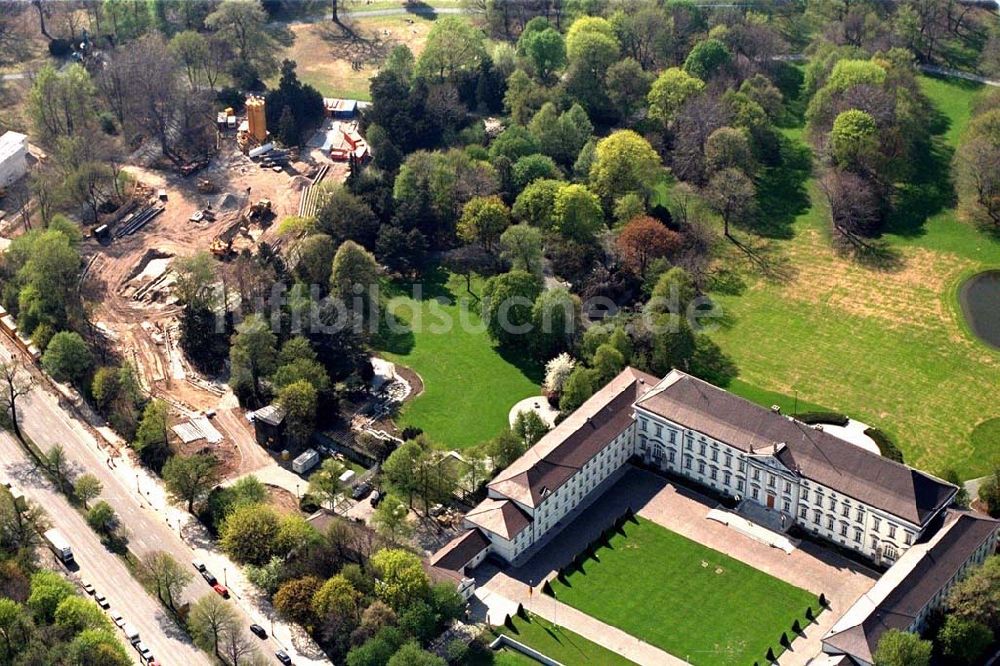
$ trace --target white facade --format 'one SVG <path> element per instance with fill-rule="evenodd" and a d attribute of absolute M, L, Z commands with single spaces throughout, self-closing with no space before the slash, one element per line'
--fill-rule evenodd
<path fill-rule="evenodd" d="M 801 476 L 774 458 L 775 449 L 766 449 L 748 453 L 637 407 L 638 422 L 637 439 L 637 454 L 648 464 L 690 479 L 729 497 L 751 500 L 767 508 L 779 511 L 789 520 L 804 529 L 829 541 L 862 554 L 878 563 L 891 564 L 920 536 L 922 528 Z"/>
<path fill-rule="evenodd" d="M 0 136 L 0 187 L 6 187 L 24 176 L 28 171 L 27 158 L 27 136 L 13 131 L 9 131 Z"/>

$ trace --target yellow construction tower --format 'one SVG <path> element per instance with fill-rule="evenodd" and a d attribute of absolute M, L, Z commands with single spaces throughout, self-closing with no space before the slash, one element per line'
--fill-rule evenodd
<path fill-rule="evenodd" d="M 249 134 L 259 143 L 264 143 L 267 137 L 265 106 L 265 101 L 263 97 L 251 96 L 246 103 Z"/>

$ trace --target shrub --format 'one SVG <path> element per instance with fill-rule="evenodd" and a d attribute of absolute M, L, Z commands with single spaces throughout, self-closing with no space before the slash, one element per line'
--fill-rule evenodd
<path fill-rule="evenodd" d="M 826 600 L 825 594 L 821 593 L 819 596 L 819 604 L 823 607 L 827 607 L 828 603 L 827 598 Z"/>
<path fill-rule="evenodd" d="M 517 616 L 523 619 L 527 619 L 527 613 L 523 606 L 523 604 L 519 603 L 516 612 Z"/>
<path fill-rule="evenodd" d="M 552 597 L 556 596 L 553 588 L 548 580 L 546 580 L 541 591 L 545 594 Z"/>
<path fill-rule="evenodd" d="M 312 495 L 307 493 L 299 500 L 299 506 L 301 511 L 310 514 L 314 513 L 320 509 L 320 504 L 314 499 Z"/>
<path fill-rule="evenodd" d="M 814 617 L 813 612 L 811 607 L 807 607 L 805 614 L 806 619 L 810 621 L 814 621 Z"/>
<path fill-rule="evenodd" d="M 790 642 L 786 632 L 783 632 L 779 641 L 782 646 L 786 648 L 790 648 Z"/>
<path fill-rule="evenodd" d="M 795 619 L 792 626 L 792 631 L 797 634 L 801 634 L 802 632 L 801 626 L 799 620 Z"/>
<path fill-rule="evenodd" d="M 510 615 L 506 614 L 504 620 L 504 626 L 508 628 L 509 629 L 514 630 L 514 624 L 512 619 Z"/>
<path fill-rule="evenodd" d="M 117 131 L 113 114 L 107 111 L 103 111 L 98 114 L 98 120 L 102 131 L 106 134 L 111 135 L 115 135 Z"/>
<path fill-rule="evenodd" d="M 902 463 L 904 462 L 903 454 L 894 442 L 889 437 L 889 436 L 878 428 L 870 427 L 864 431 L 864 434 L 869 437 L 875 442 L 883 456 L 891 460 Z"/>
<path fill-rule="evenodd" d="M 827 424 L 841 426 L 846 426 L 849 421 L 849 417 L 843 414 L 832 412 L 813 411 L 815 412 L 802 412 L 793 416 L 798 420 L 807 424 Z"/>
<path fill-rule="evenodd" d="M 72 51 L 72 45 L 68 40 L 56 38 L 50 41 L 48 47 L 50 54 L 54 57 L 67 57 Z"/>
<path fill-rule="evenodd" d="M 421 428 L 413 426 L 408 426 L 403 429 L 401 434 L 401 438 L 405 441 L 416 439 L 419 435 L 423 434 L 423 430 Z"/>
<path fill-rule="evenodd" d="M 766 654 L 766 658 L 769 663 L 773 663 L 777 660 L 774 653 L 773 648 L 769 647 L 767 652 Z"/>

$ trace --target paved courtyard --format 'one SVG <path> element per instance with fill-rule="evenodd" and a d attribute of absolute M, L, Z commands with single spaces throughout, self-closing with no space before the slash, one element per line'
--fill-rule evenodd
<path fill-rule="evenodd" d="M 523 603 L 546 617 L 557 612 L 559 623 L 640 663 L 655 663 L 647 645 L 637 640 L 630 644 L 620 640 L 620 631 L 586 616 L 581 621 L 563 605 L 557 610 L 547 597 L 543 603 L 538 599 L 542 583 L 570 561 L 630 506 L 638 514 L 666 528 L 728 555 L 772 576 L 818 595 L 825 594 L 830 606 L 781 657 L 780 664 L 803 665 L 820 651 L 820 639 L 840 614 L 873 585 L 878 574 L 832 551 L 804 540 L 790 554 L 763 544 L 707 517 L 715 502 L 695 491 L 675 484 L 648 471 L 631 468 L 598 499 L 578 515 L 524 565 L 502 571 L 489 565 L 477 569 L 477 597 L 490 612 L 490 620 L 499 624 L 512 605 Z M 545 604 L 553 607 L 549 613 L 538 607 Z"/>

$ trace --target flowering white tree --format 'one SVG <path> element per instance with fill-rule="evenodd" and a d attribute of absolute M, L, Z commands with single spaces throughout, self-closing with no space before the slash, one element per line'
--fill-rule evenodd
<path fill-rule="evenodd" d="M 546 365 L 546 372 L 543 387 L 547 394 L 560 394 L 566 381 L 576 365 L 575 361 L 569 354 L 564 352 L 549 361 Z"/>

